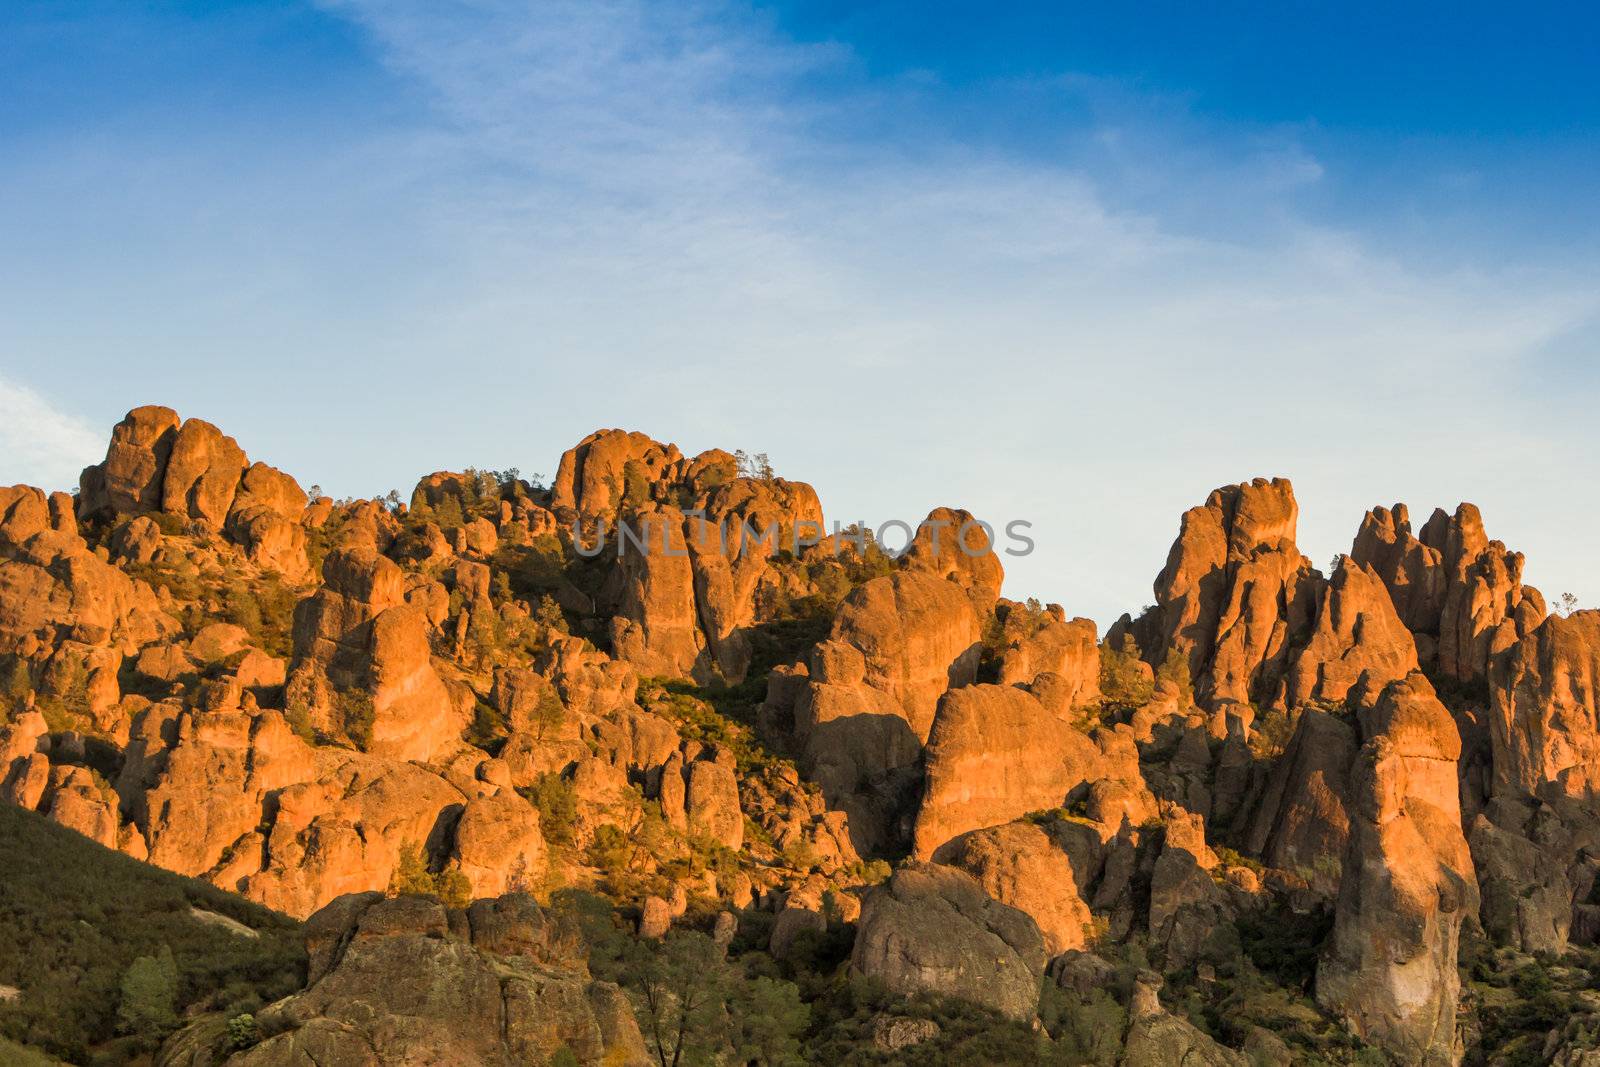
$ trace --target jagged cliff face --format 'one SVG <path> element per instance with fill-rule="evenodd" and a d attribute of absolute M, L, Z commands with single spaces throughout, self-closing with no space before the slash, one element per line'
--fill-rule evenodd
<path fill-rule="evenodd" d="M 1045 969 L 1063 990 L 1128 946 L 1169 975 L 1215 970 L 1227 944 L 1281 912 L 1327 916 L 1313 943 L 1315 1001 L 1328 1019 L 1409 1064 L 1459 1061 L 1457 948 L 1466 929 L 1514 951 L 1557 951 L 1600 935 L 1600 906 L 1590 903 L 1600 865 L 1600 612 L 1552 615 L 1471 505 L 1438 513 L 1414 536 L 1404 505 L 1368 512 L 1347 555 L 1325 576 L 1295 546 L 1298 505 L 1286 479 L 1224 486 L 1183 516 L 1149 611 L 1106 634 L 1058 607 L 1003 600 L 999 557 L 951 535 L 973 516 L 940 507 L 899 559 L 828 527 L 816 492 L 716 450 L 691 458 L 642 434 L 600 430 L 566 453 L 550 489 L 483 472 L 436 472 L 419 481 L 408 504 L 316 499 L 207 423 L 141 407 L 115 428 L 104 462 L 85 470 L 77 499 L 21 486 L 0 490 L 0 794 L 108 846 L 302 917 L 324 910 L 358 933 L 388 912 L 350 912 L 349 894 L 382 892 L 411 864 L 475 897 L 593 885 L 668 926 L 697 899 L 773 911 L 772 954 L 841 917 L 857 926 L 849 967 L 899 990 L 950 993 L 1029 1021 Z M 465 948 L 433 943 L 441 916 L 407 914 L 401 927 L 350 944 L 294 1012 L 278 1051 L 350 1034 L 341 1019 L 372 999 L 363 959 L 418 952 L 469 984 L 496 970 L 474 922 Z M 1118 1040 L 1132 1063 L 1173 1050 L 1225 1064 L 1238 1055 L 1161 1010 L 1155 977 L 1141 979 Z M 579 975 L 562 995 L 587 1005 L 585 1062 L 637 1040 Z M 509 1062 L 550 1035 L 522 1031 L 472 1055 Z M 866 863 L 877 858 L 900 866 L 886 884 Z"/>

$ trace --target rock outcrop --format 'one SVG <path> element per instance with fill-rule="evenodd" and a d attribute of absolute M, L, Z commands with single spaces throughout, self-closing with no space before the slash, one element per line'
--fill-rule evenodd
<path fill-rule="evenodd" d="M 405 582 L 400 568 L 386 557 L 363 547 L 331 552 L 323 566 L 324 586 L 297 607 L 294 619 L 295 662 L 289 682 L 291 704 L 324 734 L 349 737 L 368 752 L 400 760 L 430 760 L 456 744 L 469 719 L 472 695 L 446 685 L 432 664 L 427 616 L 421 608 L 406 602 Z"/>
<path fill-rule="evenodd" d="M 874 854 L 901 835 L 898 817 L 912 805 L 919 783 L 917 764 L 930 733 L 941 696 L 974 682 L 981 651 L 981 624 L 968 598 L 957 584 L 920 573 L 898 572 L 866 582 L 849 594 L 838 608 L 828 637 L 813 649 L 800 673 L 780 676 L 770 689 L 764 715 L 780 730 L 791 733 L 802 754 L 803 770 L 820 785 L 829 805 L 847 812 L 856 850 Z"/>
<path fill-rule="evenodd" d="M 850 965 L 854 972 L 883 982 L 890 990 L 903 994 L 930 992 L 968 998 L 1023 1022 L 1034 1017 L 1045 960 L 1045 946 L 1034 921 L 1021 911 L 992 900 L 973 876 L 946 866 L 913 862 L 897 870 L 887 883 L 872 890 L 864 900 Z"/>
<path fill-rule="evenodd" d="M 1344 1017 L 1355 1033 L 1388 1049 L 1410 1064 L 1455 1064 L 1455 1022 L 1458 979 L 1456 960 L 1460 924 L 1477 911 L 1478 893 L 1471 856 L 1461 828 L 1456 765 L 1461 743 L 1453 720 L 1421 673 L 1389 686 L 1362 725 L 1364 738 L 1351 791 L 1354 804 L 1333 930 L 1317 970 L 1317 1001 Z"/>
<path fill-rule="evenodd" d="M 181 420 L 173 410 L 162 407 L 143 407 L 132 410 L 114 430 L 105 460 L 84 470 L 80 479 L 80 517 L 109 520 L 148 515 L 168 516 L 223 536 L 241 547 L 252 561 L 297 582 L 308 576 L 305 540 L 299 521 L 308 499 L 291 477 L 264 464 L 251 462 L 236 441 L 208 422 L 197 419 Z"/>
<path fill-rule="evenodd" d="M 1054 674 L 1064 692 L 1063 704 L 1072 709 L 1091 707 L 1100 701 L 1100 655 L 1095 622 L 1081 618 L 1068 619 L 1059 605 L 1047 605 L 1041 614 L 1029 606 L 1002 601 L 1003 616 L 998 681 L 1000 685 L 1029 685 L 1042 674 Z"/>
<path fill-rule="evenodd" d="M 1197 700 L 1207 707 L 1273 702 L 1279 692 L 1291 653 L 1309 631 L 1321 578 L 1294 544 L 1299 509 L 1287 479 L 1259 480 L 1215 490 L 1203 506 L 1186 511 L 1166 565 L 1155 582 L 1155 608 L 1136 622 L 1119 625 L 1108 637 L 1132 632 L 1147 662 L 1158 667 L 1171 661 L 1188 668 Z"/>
<path fill-rule="evenodd" d="M 970 873 L 992 899 L 1028 914 L 1037 925 L 1049 957 L 1086 945 L 1094 918 L 1077 890 L 1081 877 L 1067 851 L 1059 847 L 1043 829 L 1029 822 L 1021 821 L 968 832 L 948 842 L 934 854 L 935 861 Z"/>
<path fill-rule="evenodd" d="M 1168 1013 L 1160 1003 L 1159 993 L 1164 983 L 1160 975 L 1150 971 L 1141 971 L 1136 978 L 1130 1013 L 1131 1019 L 1120 1062 L 1125 1067 L 1170 1067 L 1177 1064 L 1186 1067 L 1251 1067 L 1252 1061 L 1249 1057 L 1220 1045 L 1186 1020 Z"/>
<path fill-rule="evenodd" d="M 1105 758 L 1095 742 L 1071 723 L 1052 714 L 1030 690 L 996 685 L 975 685 L 949 691 L 940 701 L 925 756 L 925 783 L 914 832 L 914 854 L 926 859 L 949 840 L 970 830 L 1001 825 L 1035 811 L 1064 807 L 1073 791 L 1085 792 L 1090 783 L 1108 776 Z"/>
<path fill-rule="evenodd" d="M 1593 798 L 1600 794 L 1600 662 L 1600 611 L 1583 611 L 1568 617 L 1552 616 L 1510 648 L 1490 672 L 1492 712 L 1489 718 L 1494 770 L 1493 793 L 1508 797 L 1530 797 L 1546 791 L 1572 798 Z"/>
<path fill-rule="evenodd" d="M 481 900 L 454 917 L 432 899 L 365 894 L 333 901 L 306 924 L 312 971 L 308 988 L 255 1014 L 265 1039 L 243 1051 L 216 1058 L 230 1067 L 297 1067 L 304 1064 L 468 1063 L 490 1067 L 549 1062 L 564 1048 L 579 1064 L 645 1067 L 651 1062 L 627 999 L 616 986 L 591 980 L 585 961 L 527 895 Z M 200 1034 L 180 1034 L 169 1043 L 167 1055 L 194 1054 Z"/>
<path fill-rule="evenodd" d="M 1357 563 L 1371 566 L 1388 587 L 1402 621 L 1417 635 L 1423 665 L 1436 665 L 1444 675 L 1467 681 L 1484 678 L 1492 658 L 1535 628 L 1547 613 L 1539 591 L 1522 583 L 1523 555 L 1508 551 L 1502 542 L 1488 540 L 1478 508 L 1462 503 L 1452 516 L 1436 509 L 1417 537 L 1412 533 L 1408 511 L 1402 503 L 1392 509 L 1374 508 L 1364 519 L 1350 554 Z"/>
<path fill-rule="evenodd" d="M 1373 699 L 1384 687 L 1418 669 L 1416 649 L 1410 633 L 1400 621 L 1392 601 L 1376 573 L 1345 557 L 1320 591 L 1314 631 L 1293 658 L 1281 704 L 1293 708 L 1312 702 L 1341 703 L 1360 685 L 1364 698 Z"/>

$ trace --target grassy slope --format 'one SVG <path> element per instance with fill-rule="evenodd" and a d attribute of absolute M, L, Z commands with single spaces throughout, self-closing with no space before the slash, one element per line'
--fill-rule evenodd
<path fill-rule="evenodd" d="M 164 1035 L 158 1031 L 120 1035 L 117 1014 L 123 977 L 134 958 L 157 955 L 169 946 L 178 966 L 177 1010 L 249 1010 L 300 987 L 305 963 L 295 922 L 207 884 L 166 872 L 101 847 L 32 813 L 0 803 L 0 983 L 23 990 L 17 1002 L 0 1005 L 0 1038 L 35 1046 L 74 1063 L 122 1062 Z M 189 912 L 193 906 L 220 913 L 261 932 L 253 939 L 195 919 Z"/>

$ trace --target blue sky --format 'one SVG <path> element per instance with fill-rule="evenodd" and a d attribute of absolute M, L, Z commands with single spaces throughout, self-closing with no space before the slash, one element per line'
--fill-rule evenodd
<path fill-rule="evenodd" d="M 319 4 L 21 3 L 0 10 L 0 462 L 0 480 L 68 485 L 127 407 L 156 401 L 221 424 L 252 453 L 341 495 L 404 489 L 429 470 L 474 465 L 553 473 L 560 450 L 601 425 L 642 429 L 692 452 L 714 446 L 769 452 L 781 473 L 813 481 L 831 518 L 913 518 L 942 503 L 1034 522 L 1038 551 L 1010 565 L 1009 595 L 1038 595 L 1105 622 L 1145 603 L 1182 511 L 1217 485 L 1263 474 L 1293 477 L 1302 503 L 1302 546 L 1320 564 L 1347 545 L 1365 507 L 1404 499 L 1416 512 L 1472 499 L 1545 590 L 1600 599 L 1593 558 L 1600 349 L 1600 75 L 1600 17 L 1575 5 L 1101 5 L 936 3 L 693 3 L 338 0 Z"/>

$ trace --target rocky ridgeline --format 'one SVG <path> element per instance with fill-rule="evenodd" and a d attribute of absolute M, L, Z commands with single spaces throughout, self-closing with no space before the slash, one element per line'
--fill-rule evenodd
<path fill-rule="evenodd" d="M 956 550 L 948 535 L 972 516 L 941 507 L 897 560 L 861 539 L 826 531 L 816 492 L 716 450 L 692 457 L 640 434 L 600 430 L 563 455 L 553 487 L 477 471 L 429 474 L 407 503 L 316 499 L 207 423 L 141 407 L 116 427 L 104 462 L 85 470 L 77 498 L 20 486 L 0 491 L 0 657 L 6 714 L 0 729 L 0 794 L 98 842 L 311 921 L 312 977 L 307 991 L 263 1013 L 273 1036 L 231 1063 L 370 1062 L 349 1049 L 448 1047 L 474 1063 L 522 1062 L 567 1047 L 584 1063 L 648 1061 L 627 1001 L 545 943 L 536 896 L 562 884 L 599 887 L 659 935 L 695 904 L 770 912 L 772 955 L 840 920 L 855 929 L 848 967 L 898 992 L 951 994 L 1025 1022 L 1039 1012 L 1041 979 L 1073 996 L 1099 989 L 1107 958 L 1142 961 L 1117 1039 L 1125 1063 L 1290 1062 L 1277 1039 L 1252 1031 L 1246 1058 L 1160 1006 L 1161 976 L 1211 973 L 1223 941 L 1285 915 L 1328 915 L 1315 935 L 1314 1010 L 1402 1063 L 1455 1064 L 1475 1038 L 1459 980 L 1458 948 L 1468 936 L 1516 953 L 1558 952 L 1599 939 L 1600 613 L 1553 614 L 1470 504 L 1435 514 L 1415 536 L 1404 505 L 1368 512 L 1350 550 L 1325 576 L 1296 548 L 1296 498 L 1285 479 L 1226 486 L 1185 514 L 1148 610 L 1099 635 L 1057 607 L 1003 600 L 999 556 Z M 409 861 L 475 904 L 450 911 L 417 898 L 382 899 Z M 596 530 L 646 529 L 646 547 L 594 552 Z M 371 1019 L 403 999 L 408 1029 L 375 1031 Z"/>

